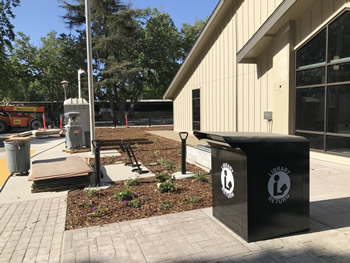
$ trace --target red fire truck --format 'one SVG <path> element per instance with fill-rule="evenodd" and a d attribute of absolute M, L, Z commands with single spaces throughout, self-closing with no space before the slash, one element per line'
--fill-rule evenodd
<path fill-rule="evenodd" d="M 36 129 L 41 128 L 43 124 L 42 120 L 45 109 L 44 107 L 38 107 L 16 106 L 6 106 L 0 105 L 0 133 L 8 132 L 11 128 L 18 127 L 28 127 L 33 130 Z"/>

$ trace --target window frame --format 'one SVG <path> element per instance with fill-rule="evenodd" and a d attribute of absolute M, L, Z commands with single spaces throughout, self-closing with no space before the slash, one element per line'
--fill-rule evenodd
<path fill-rule="evenodd" d="M 337 64 L 350 63 L 350 58 L 346 58 L 338 61 L 329 62 L 329 26 L 334 22 L 342 15 L 346 12 L 350 12 L 350 8 L 345 8 L 325 25 L 316 32 L 304 43 L 294 51 L 294 63 L 295 103 L 294 114 L 295 118 L 294 123 L 294 134 L 301 133 L 319 135 L 323 135 L 323 149 L 317 149 L 311 147 L 312 151 L 325 153 L 329 154 L 342 156 L 349 157 L 349 154 L 339 152 L 329 151 L 327 148 L 327 136 L 339 137 L 343 137 L 350 138 L 350 133 L 340 133 L 328 132 L 328 87 L 333 86 L 350 85 L 350 81 L 328 83 L 328 67 Z M 301 130 L 297 129 L 297 91 L 300 89 L 316 88 L 318 87 L 324 87 L 325 98 L 324 103 L 324 128 L 322 132 L 317 131 Z M 325 54 L 326 58 L 325 63 L 320 63 L 317 65 L 312 65 L 309 67 L 297 68 L 297 57 L 298 51 L 302 49 L 306 45 L 320 33 L 324 30 L 326 28 L 326 47 Z M 325 79 L 324 84 L 317 84 L 301 86 L 297 86 L 297 72 L 300 71 L 307 70 L 315 68 L 320 68 L 325 66 Z"/>
<path fill-rule="evenodd" d="M 198 89 L 192 89 L 192 130 L 195 131 L 200 131 L 201 129 L 201 120 L 200 99 L 200 88 Z M 194 100 L 198 100 L 199 102 L 199 121 L 195 121 L 194 118 L 195 115 Z M 199 94 L 198 97 L 194 97 L 194 93 L 197 92 L 197 90 Z M 195 129 L 195 125 L 198 125 L 199 129 Z"/>

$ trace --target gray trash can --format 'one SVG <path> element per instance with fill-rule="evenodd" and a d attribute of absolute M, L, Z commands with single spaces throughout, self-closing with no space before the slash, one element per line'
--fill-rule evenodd
<path fill-rule="evenodd" d="M 5 145 L 5 152 L 6 154 L 8 171 L 11 173 L 17 173 L 21 174 L 28 173 L 28 172 L 30 168 L 30 142 L 31 138 L 29 137 L 15 137 L 7 139 L 6 139 L 4 143 Z"/>

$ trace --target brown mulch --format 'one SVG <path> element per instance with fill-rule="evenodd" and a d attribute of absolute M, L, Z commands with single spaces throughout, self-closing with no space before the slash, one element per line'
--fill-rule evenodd
<path fill-rule="evenodd" d="M 143 128 L 145 127 L 106 129 L 97 129 L 97 138 L 104 140 L 102 149 L 116 149 L 123 155 L 120 157 L 109 157 L 101 159 L 101 165 L 112 164 L 118 162 L 129 162 L 127 154 L 121 152 L 119 145 L 121 139 L 130 144 L 138 161 L 148 168 L 153 173 L 157 175 L 166 170 L 171 174 L 177 171 L 181 171 L 181 143 L 176 141 L 148 133 L 147 131 L 158 130 L 172 130 L 172 127 L 162 126 L 160 127 Z M 160 164 L 156 162 L 162 158 L 168 160 L 175 165 L 171 168 L 160 165 Z M 187 163 L 186 168 L 187 171 L 195 172 L 204 171 L 196 166 L 191 164 Z M 93 161 L 89 164 L 94 165 Z"/>
<path fill-rule="evenodd" d="M 133 186 L 135 197 L 141 200 L 142 204 L 140 208 L 135 208 L 115 199 L 115 192 L 127 187 L 122 183 L 118 183 L 107 189 L 98 191 L 91 197 L 89 198 L 86 191 L 82 190 L 73 191 L 69 193 L 66 223 L 66 230 L 74 229 L 131 220 L 145 218 L 160 215 L 198 209 L 211 206 L 211 185 L 207 182 L 201 182 L 194 179 L 175 180 L 178 187 L 178 191 L 174 193 L 160 193 L 156 191 L 157 187 L 157 183 L 153 179 L 143 180 L 139 186 Z M 94 216 L 93 213 L 96 205 L 95 211 L 99 208 L 103 211 L 103 216 Z M 188 200 L 193 196 L 200 197 L 200 202 L 189 202 Z M 83 206 L 92 201 L 91 207 L 85 207 Z M 171 204 L 173 207 L 166 207 L 167 204 Z"/>
<path fill-rule="evenodd" d="M 207 181 L 201 182 L 195 179 L 174 180 L 178 187 L 178 191 L 174 193 L 159 193 L 157 190 L 157 183 L 154 178 L 144 179 L 140 179 L 140 184 L 132 187 L 136 199 L 139 199 L 142 203 L 141 208 L 135 208 L 115 199 L 115 192 L 123 189 L 127 187 L 123 182 L 118 182 L 110 188 L 98 191 L 89 198 L 86 190 L 77 190 L 69 192 L 68 197 L 68 201 L 66 223 L 66 230 L 118 222 L 143 218 L 159 215 L 174 213 L 196 209 L 210 207 L 212 198 L 210 181 L 211 181 L 210 175 L 206 175 Z M 128 128 L 106 129 L 97 129 L 97 138 L 104 140 L 102 149 L 117 149 L 120 153 L 119 142 L 122 140 L 129 142 L 133 149 L 137 159 L 153 173 L 157 175 L 165 171 L 171 174 L 181 169 L 181 143 L 148 133 L 149 130 L 156 130 L 173 129 L 168 127 L 153 127 L 151 128 Z M 122 157 L 110 157 L 101 159 L 101 165 L 111 164 L 121 162 L 128 162 L 126 153 L 122 153 Z M 186 163 L 187 171 L 207 173 L 201 169 L 192 164 Z M 193 196 L 200 200 L 196 202 L 187 201 Z M 161 159 L 167 160 L 168 165 L 160 165 Z M 96 216 L 96 209 L 100 212 L 99 216 Z"/>

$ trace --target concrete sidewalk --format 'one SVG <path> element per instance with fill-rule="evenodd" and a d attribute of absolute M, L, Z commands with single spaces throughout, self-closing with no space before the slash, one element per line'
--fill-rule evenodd
<path fill-rule="evenodd" d="M 310 192 L 311 230 L 303 233 L 248 244 L 212 217 L 210 208 L 148 218 L 69 231 L 64 231 L 66 212 L 66 192 L 35 194 L 30 194 L 30 184 L 26 181 L 28 177 L 11 177 L 6 187 L 7 191 L 0 193 L 0 262 L 318 262 L 350 262 L 350 166 L 344 166 L 316 160 L 311 160 Z M 36 149 L 33 160 L 47 159 L 68 156 L 61 151 L 64 146 L 64 139 L 55 139 L 51 140 L 33 140 L 31 149 Z M 126 171 L 120 172 L 121 167 L 106 168 L 113 180 L 124 178 Z"/>
<path fill-rule="evenodd" d="M 0 205 L 0 262 L 139 262 L 318 262 L 350 262 L 350 193 L 349 189 L 350 181 L 350 167 L 333 164 L 311 159 L 311 230 L 303 233 L 248 244 L 212 217 L 210 208 L 148 218 L 69 231 L 64 231 L 64 224 L 66 208 L 64 198 L 47 199 Z"/>

